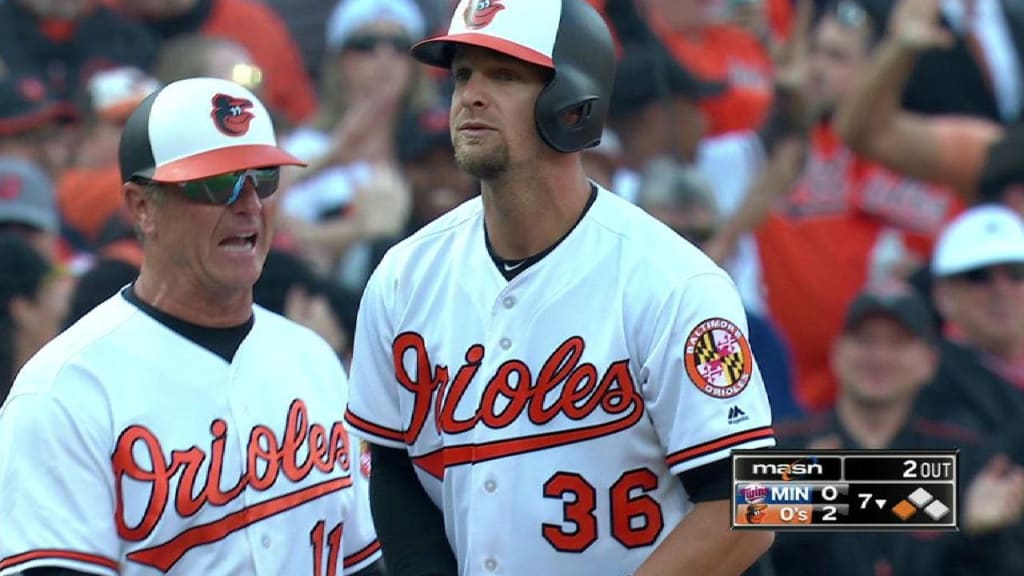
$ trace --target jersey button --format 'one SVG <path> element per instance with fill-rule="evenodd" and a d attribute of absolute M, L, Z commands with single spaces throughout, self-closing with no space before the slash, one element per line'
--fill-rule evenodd
<path fill-rule="evenodd" d="M 489 558 L 484 562 L 484 566 L 487 571 L 494 571 L 497 566 L 497 562 L 493 559 Z"/>
<path fill-rule="evenodd" d="M 512 341 L 507 338 L 502 338 L 499 342 L 500 347 L 503 349 L 508 350 L 511 346 L 511 342 Z"/>
<path fill-rule="evenodd" d="M 496 489 L 496 484 L 497 483 L 492 480 L 487 480 L 484 484 L 484 488 L 486 492 L 491 493 L 493 493 Z"/>
<path fill-rule="evenodd" d="M 511 296 L 508 296 L 503 299 L 503 304 L 505 308 L 509 309 L 513 308 L 516 302 L 515 298 Z"/>
<path fill-rule="evenodd" d="M 261 542 L 264 548 L 269 548 L 271 545 L 271 540 L 269 536 L 265 535 L 261 538 Z"/>

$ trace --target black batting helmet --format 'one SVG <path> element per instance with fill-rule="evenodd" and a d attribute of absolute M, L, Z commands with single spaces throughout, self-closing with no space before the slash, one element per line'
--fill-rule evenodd
<path fill-rule="evenodd" d="M 615 75 L 616 49 L 610 32 L 600 14 L 583 0 L 461 0 L 456 8 L 447 34 L 420 42 L 411 49 L 413 57 L 426 64 L 443 68 L 451 68 L 455 45 L 462 44 L 484 47 L 553 70 L 551 79 L 536 101 L 536 124 L 541 137 L 551 148 L 566 154 L 599 145 L 607 114 Z M 581 112 L 578 122 L 568 123 L 568 113 Z"/>

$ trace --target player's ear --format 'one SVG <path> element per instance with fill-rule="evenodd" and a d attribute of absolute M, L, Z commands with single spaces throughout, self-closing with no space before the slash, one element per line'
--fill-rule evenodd
<path fill-rule="evenodd" d="M 132 182 L 125 182 L 122 187 L 123 201 L 137 234 L 141 239 L 156 233 L 156 221 L 155 214 L 161 192 L 154 187 Z"/>

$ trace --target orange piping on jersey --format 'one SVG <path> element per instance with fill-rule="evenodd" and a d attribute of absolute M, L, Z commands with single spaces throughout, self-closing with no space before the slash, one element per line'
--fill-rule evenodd
<path fill-rule="evenodd" d="M 351 476 L 325 481 L 239 510 L 218 520 L 183 531 L 166 542 L 157 546 L 133 552 L 127 555 L 128 560 L 153 567 L 165 573 L 191 549 L 218 541 L 235 532 L 280 513 L 293 509 L 327 494 L 350 487 L 353 483 Z"/>
<path fill-rule="evenodd" d="M 344 568 L 348 568 L 361 562 L 375 554 L 381 547 L 379 540 L 375 540 L 362 549 L 351 555 L 344 558 L 343 564 Z"/>
<path fill-rule="evenodd" d="M 345 415 L 345 421 L 355 428 L 363 432 L 385 439 L 400 442 L 404 442 L 404 433 L 374 424 L 356 415 L 349 409 Z"/>
<path fill-rule="evenodd" d="M 701 444 L 669 455 L 665 460 L 670 468 L 686 461 L 733 446 L 750 441 L 775 436 L 772 427 L 763 427 L 741 432 Z"/>
<path fill-rule="evenodd" d="M 50 559 L 71 560 L 101 566 L 117 572 L 120 564 L 115 560 L 98 555 L 67 550 L 41 549 L 14 555 L 0 561 L 0 570 L 11 568 L 21 564 L 41 559 Z"/>

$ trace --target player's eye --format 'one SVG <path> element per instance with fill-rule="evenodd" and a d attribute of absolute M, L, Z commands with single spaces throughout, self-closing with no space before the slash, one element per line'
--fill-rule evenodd
<path fill-rule="evenodd" d="M 467 82 L 471 75 L 471 72 L 468 67 L 461 66 L 463 67 L 454 68 L 452 74 L 453 77 L 456 82 L 461 83 Z"/>
<path fill-rule="evenodd" d="M 498 68 L 493 74 L 494 78 L 500 81 L 506 82 L 510 82 L 517 81 L 520 77 L 516 71 L 509 68 Z"/>

